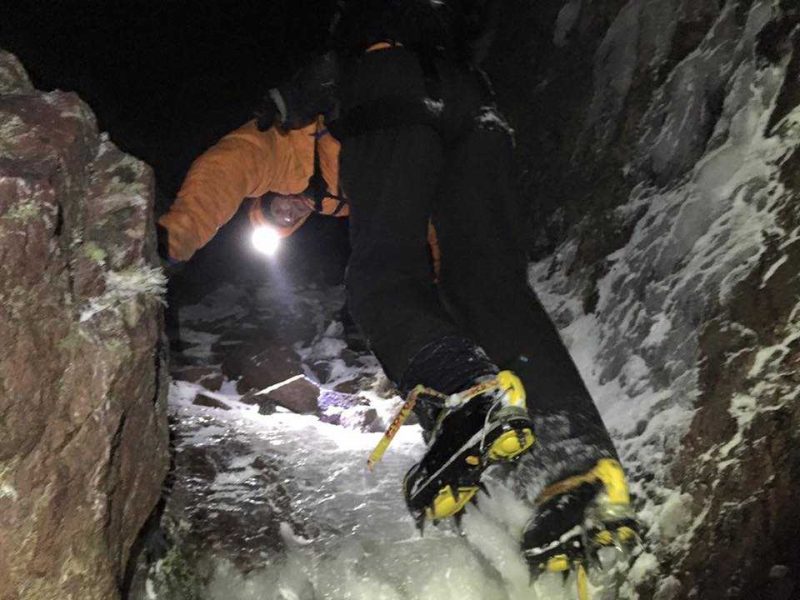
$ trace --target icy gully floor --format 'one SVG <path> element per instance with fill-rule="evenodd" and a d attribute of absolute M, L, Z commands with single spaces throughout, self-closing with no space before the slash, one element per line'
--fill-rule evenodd
<path fill-rule="evenodd" d="M 318 418 L 281 411 L 271 415 L 260 415 L 257 406 L 240 402 L 233 382 L 226 382 L 218 393 L 207 394 L 223 401 L 231 410 L 194 405 L 193 398 L 202 388 L 189 382 L 173 381 L 169 404 L 179 451 L 211 449 L 224 441 L 229 447 L 210 484 L 196 481 L 176 482 L 176 487 L 205 486 L 201 493 L 211 523 L 219 510 L 239 515 L 224 527 L 243 527 L 242 539 L 257 534 L 259 511 L 270 510 L 280 521 L 281 552 L 277 553 L 265 547 L 259 562 L 245 573 L 230 560 L 230 547 L 216 560 L 210 534 L 207 552 L 212 558 L 203 595 L 207 599 L 309 600 L 313 599 L 370 600 L 522 600 L 575 598 L 571 585 L 549 580 L 530 586 L 527 566 L 518 554 L 518 537 L 532 510 L 512 497 L 505 489 L 490 482 L 491 498 L 481 495 L 480 506 L 467 509 L 461 534 L 448 524 L 429 526 L 421 538 L 405 508 L 400 488 L 402 476 L 424 451 L 419 426 L 403 427 L 382 461 L 371 474 L 366 468 L 366 458 L 382 434 L 367 433 L 321 422 Z M 186 336 L 198 342 L 187 349 L 195 364 L 201 364 L 214 335 L 202 333 L 203 323 L 216 325 L 232 315 L 247 323 L 247 313 L 234 290 L 229 289 L 181 313 L 193 331 Z M 300 305 L 313 312 L 329 312 L 328 294 L 311 289 Z M 277 473 L 272 484 L 263 485 L 252 465 L 258 457 L 269 462 Z M 310 345 L 335 347 L 329 339 L 332 330 L 322 319 L 318 337 Z M 373 400 L 383 420 L 387 420 L 400 400 Z M 276 485 L 289 502 L 274 503 Z M 309 355 L 309 349 L 297 348 L 300 354 Z"/>
<path fill-rule="evenodd" d="M 517 553 L 517 540 L 509 532 L 520 531 L 530 511 L 497 486 L 491 486 L 492 497 L 481 497 L 480 508 L 470 507 L 463 522 L 463 536 L 446 524 L 429 528 L 420 537 L 407 513 L 400 492 L 401 477 L 423 450 L 418 426 L 403 427 L 385 458 L 371 474 L 366 468 L 366 458 L 381 434 L 363 433 L 320 422 L 316 417 L 282 412 L 267 416 L 258 414 L 257 407 L 239 403 L 236 394 L 214 394 L 232 406 L 230 411 L 195 406 L 191 401 L 196 391 L 193 385 L 177 381 L 171 390 L 172 413 L 185 422 L 203 422 L 212 413 L 214 425 L 200 428 L 180 443 L 203 445 L 213 442 L 214 438 L 233 434 L 247 451 L 230 459 L 231 470 L 218 473 L 211 494 L 221 504 L 239 504 L 242 511 L 253 504 L 251 487 L 247 485 L 253 469 L 238 467 L 250 464 L 256 456 L 269 456 L 281 464 L 281 483 L 290 493 L 294 518 L 307 517 L 321 533 L 309 540 L 296 532 L 288 521 L 281 524 L 280 533 L 289 550 L 281 557 L 266 557 L 263 567 L 244 575 L 225 559 L 217 563 L 205 597 L 222 600 L 255 599 L 283 600 L 338 599 L 358 600 L 435 599 L 448 600 L 570 598 L 576 597 L 551 580 L 530 588 L 527 568 Z M 549 586 L 550 593 L 540 592 Z"/>

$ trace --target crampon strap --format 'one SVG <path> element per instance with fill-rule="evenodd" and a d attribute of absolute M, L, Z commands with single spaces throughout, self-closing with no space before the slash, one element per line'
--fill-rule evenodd
<path fill-rule="evenodd" d="M 392 421 L 376 447 L 368 457 L 367 464 L 369 470 L 373 470 L 374 466 L 381 460 L 394 437 L 413 411 L 419 396 L 426 395 L 442 401 L 444 406 L 448 408 L 454 408 L 462 405 L 475 397 L 492 390 L 501 389 L 501 382 L 496 378 L 491 379 L 480 383 L 464 391 L 449 396 L 421 385 L 416 386 L 409 394 L 406 400 Z"/>

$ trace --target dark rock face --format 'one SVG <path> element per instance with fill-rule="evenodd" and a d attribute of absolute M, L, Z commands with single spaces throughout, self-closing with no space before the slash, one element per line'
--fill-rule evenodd
<path fill-rule="evenodd" d="M 208 395 L 202 393 L 198 393 L 194 398 L 193 402 L 196 406 L 200 406 L 212 408 L 218 408 L 224 410 L 230 410 L 230 407 L 224 402 L 218 399 Z"/>
<path fill-rule="evenodd" d="M 199 384 L 209 391 L 219 391 L 224 379 L 219 370 L 212 367 L 194 366 L 186 366 L 173 369 L 172 374 L 175 379 Z"/>
<path fill-rule="evenodd" d="M 640 598 L 794 598 L 800 591 L 800 509 L 793 499 L 800 467 L 798 382 L 800 297 L 800 176 L 800 10 L 795 2 L 652 0 L 552 0 L 534 4 L 513 0 L 489 66 L 503 108 L 517 129 L 522 189 L 533 205 L 537 230 L 533 250 L 550 257 L 535 266 L 532 280 L 573 347 L 582 349 L 578 365 L 595 394 L 634 481 L 649 529 L 646 546 L 660 567 L 639 582 Z"/>
<path fill-rule="evenodd" d="M 800 592 L 800 512 L 796 502 L 797 478 L 800 474 L 800 403 L 797 396 L 800 382 L 800 331 L 798 325 L 800 290 L 800 241 L 776 236 L 766 240 L 765 252 L 752 272 L 734 290 L 730 301 L 701 331 L 700 344 L 703 360 L 699 372 L 701 396 L 697 414 L 686 437 L 687 446 L 673 472 L 677 481 L 684 481 L 698 506 L 711 514 L 697 529 L 693 546 L 681 562 L 681 567 L 700 574 L 698 585 L 701 597 L 716 597 L 719 578 L 727 583 L 727 597 L 758 598 L 791 598 L 769 590 L 783 588 Z M 797 232 L 800 220 L 797 204 L 800 189 L 787 181 L 787 195 L 775 215 L 784 231 Z M 796 173 L 800 165 L 796 154 L 782 166 L 781 174 Z M 785 87 L 800 90 L 800 81 L 787 79 Z M 774 566 L 790 567 L 782 577 L 775 576 Z M 703 455 L 714 457 L 716 461 L 697 461 Z M 709 560 L 716 566 L 709 570 Z"/>
<path fill-rule="evenodd" d="M 165 383 L 157 348 L 162 322 L 160 297 L 164 282 L 159 269 L 153 267 L 155 241 L 152 223 L 153 178 L 146 165 L 122 153 L 98 130 L 92 113 L 75 94 L 35 92 L 16 58 L 0 50 L 0 342 L 0 596 L 4 598 L 75 598 L 104 600 L 118 597 L 133 542 L 157 501 L 168 464 Z"/>

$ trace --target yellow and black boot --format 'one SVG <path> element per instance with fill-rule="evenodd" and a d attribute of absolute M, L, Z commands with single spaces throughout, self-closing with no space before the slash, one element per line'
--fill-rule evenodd
<path fill-rule="evenodd" d="M 546 488 L 537 500 L 538 511 L 526 528 L 522 541 L 523 552 L 531 568 L 532 577 L 547 572 L 560 572 L 566 574 L 577 567 L 584 574 L 587 567 L 601 566 L 599 555 L 605 548 L 618 550 L 621 555 L 627 555 L 639 542 L 639 528 L 630 500 L 630 493 L 623 469 L 617 460 L 608 458 L 601 460 L 589 471 L 565 479 Z"/>
<path fill-rule="evenodd" d="M 524 388 L 520 380 L 511 371 L 502 371 L 495 378 L 481 382 L 468 390 L 449 397 L 442 407 L 436 425 L 430 436 L 428 450 L 421 461 L 409 470 L 403 482 L 406 503 L 421 530 L 426 520 L 436 521 L 454 516 L 460 517 L 462 511 L 482 487 L 480 480 L 483 471 L 493 464 L 515 461 L 532 447 L 534 441 L 533 426 L 527 411 Z"/>

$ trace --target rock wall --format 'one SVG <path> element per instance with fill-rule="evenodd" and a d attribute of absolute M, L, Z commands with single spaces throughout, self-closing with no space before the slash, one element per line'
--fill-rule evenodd
<path fill-rule="evenodd" d="M 800 356 L 800 9 L 793 0 L 722 0 L 708 3 L 688 0 L 510 0 L 510 14 L 489 64 L 501 103 L 517 129 L 523 189 L 534 208 L 537 228 L 532 247 L 541 259 L 531 271 L 531 281 L 556 318 L 616 440 L 632 477 L 645 526 L 645 552 L 638 561 L 638 592 L 642 598 L 758 598 L 789 599 L 800 595 L 800 506 L 794 499 L 800 467 L 800 405 L 797 386 Z"/>
<path fill-rule="evenodd" d="M 156 265 L 152 219 L 153 177 L 149 167 L 118 150 L 98 129 L 93 115 L 74 93 L 42 93 L 33 89 L 20 63 L 11 55 L 0 50 L 0 599 L 56 599 L 107 600 L 119 597 L 133 543 L 157 501 L 168 464 L 165 379 L 158 350 L 162 321 L 163 276 Z"/>

